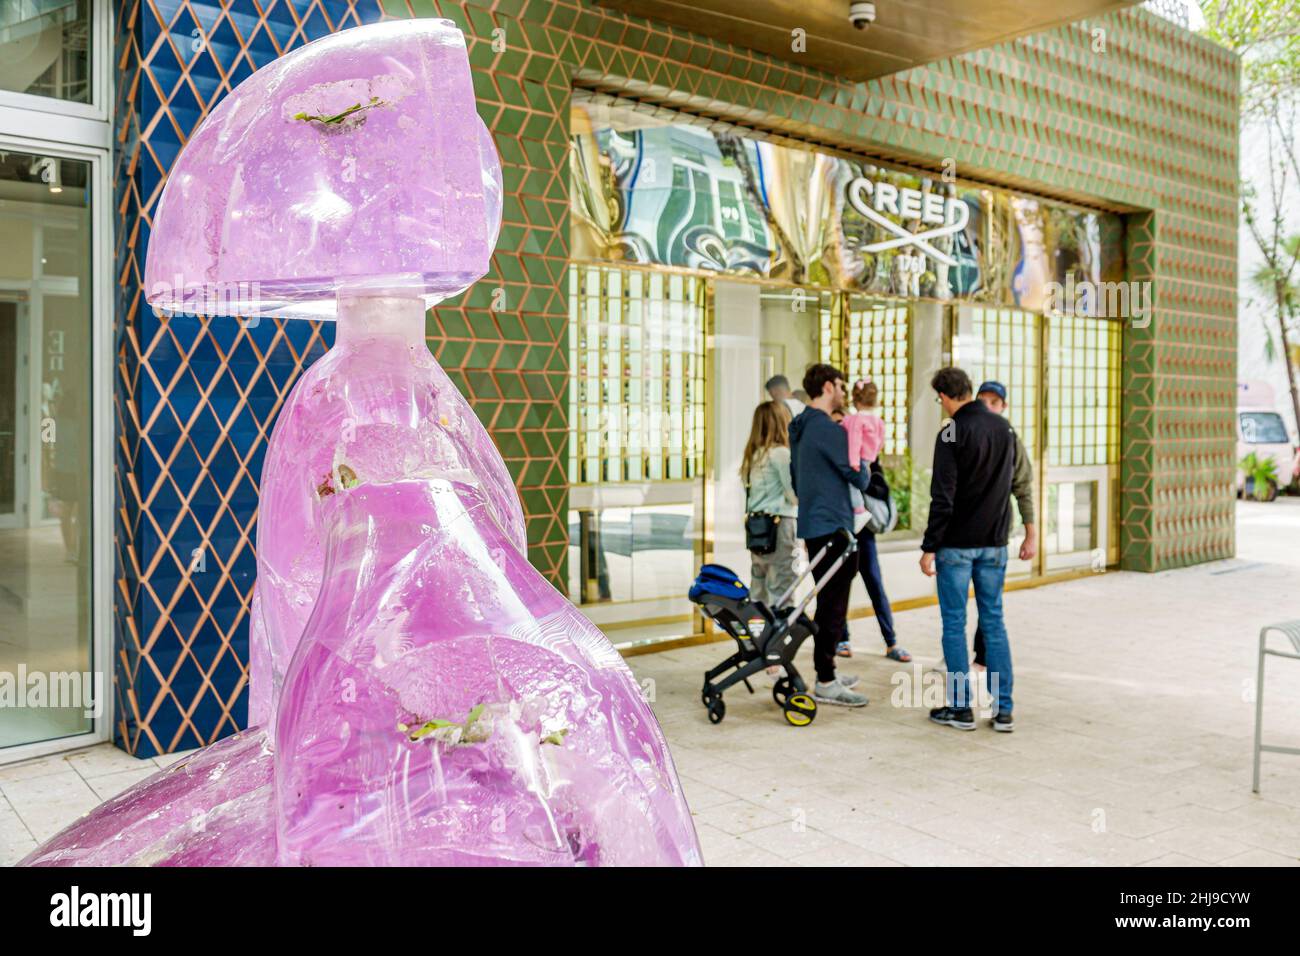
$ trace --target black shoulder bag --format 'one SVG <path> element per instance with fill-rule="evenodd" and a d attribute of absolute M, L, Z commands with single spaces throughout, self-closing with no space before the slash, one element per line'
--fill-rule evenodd
<path fill-rule="evenodd" d="M 747 512 L 745 519 L 746 548 L 756 555 L 767 555 L 776 551 L 778 527 L 781 520 L 780 516 L 761 512 Z M 747 508 L 750 488 L 747 480 L 745 486 Z"/>

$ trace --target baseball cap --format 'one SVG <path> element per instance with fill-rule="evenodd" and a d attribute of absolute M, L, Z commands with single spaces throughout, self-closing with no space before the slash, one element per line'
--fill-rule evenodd
<path fill-rule="evenodd" d="M 995 394 L 1003 401 L 1007 401 L 1007 391 L 1005 386 L 1001 382 L 990 380 L 982 383 L 977 390 L 976 395 L 987 392 Z"/>

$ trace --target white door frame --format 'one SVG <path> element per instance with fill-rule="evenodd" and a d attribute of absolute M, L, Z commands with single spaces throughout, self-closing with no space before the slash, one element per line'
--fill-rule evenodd
<path fill-rule="evenodd" d="M 16 362 L 14 396 L 16 405 L 14 438 L 31 434 L 28 419 L 30 415 L 29 398 L 30 355 L 27 347 L 30 337 L 30 282 L 0 280 L 0 302 L 12 302 L 15 306 L 15 358 L 22 357 L 22 362 Z M 5 530 L 25 527 L 31 512 L 23 510 L 30 505 L 29 477 L 30 465 L 27 459 L 30 455 L 30 439 L 24 448 L 15 447 L 14 473 L 12 477 L 15 483 L 14 508 L 12 513 L 0 512 L 0 528 Z"/>
<path fill-rule="evenodd" d="M 0 749 L 0 765 L 110 740 L 114 711 L 112 644 L 114 577 L 113 540 L 113 372 L 114 320 L 113 207 L 111 182 L 112 152 L 106 147 L 59 143 L 37 136 L 6 135 L 0 125 L 0 149 L 90 162 L 91 228 L 90 302 L 91 306 L 91 463 L 92 485 L 91 508 L 91 668 L 102 676 L 105 700 L 90 732 Z M 1 125 L 6 117 L 0 112 Z"/>

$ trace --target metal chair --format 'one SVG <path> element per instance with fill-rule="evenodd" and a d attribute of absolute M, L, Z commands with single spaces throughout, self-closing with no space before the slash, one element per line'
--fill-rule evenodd
<path fill-rule="evenodd" d="M 1256 688 L 1256 710 L 1254 751 L 1253 792 L 1259 793 L 1260 757 L 1262 751 L 1300 755 L 1300 748 L 1266 745 L 1261 742 L 1262 728 L 1265 664 L 1265 656 L 1269 655 L 1300 660 L 1300 619 L 1292 621 L 1267 625 L 1261 629 L 1259 637 L 1258 668 Z M 1295 649 L 1294 653 L 1287 651 L 1271 649 L 1267 647 L 1267 634 L 1271 631 L 1277 631 L 1289 638 Z"/>

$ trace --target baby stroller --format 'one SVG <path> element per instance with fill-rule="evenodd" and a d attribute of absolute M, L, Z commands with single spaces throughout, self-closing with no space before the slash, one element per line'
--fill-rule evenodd
<path fill-rule="evenodd" d="M 737 642 L 737 652 L 706 673 L 701 697 L 710 721 L 717 725 L 725 716 L 724 690 L 742 681 L 751 694 L 755 692 L 748 679 L 769 666 L 780 665 L 786 671 L 771 691 L 787 722 L 794 726 L 808 726 L 816 717 L 817 705 L 793 662 L 794 656 L 806 638 L 816 633 L 816 625 L 803 611 L 821 588 L 820 584 L 795 607 L 787 604 L 800 583 L 826 558 L 829 545 L 811 560 L 808 567 L 772 607 L 749 599 L 749 590 L 732 571 L 720 565 L 707 564 L 702 567 L 688 595 L 716 624 Z M 822 578 L 823 583 L 830 579 L 856 547 L 854 536 L 846 530 L 847 547 Z M 734 668 L 734 672 L 715 683 L 717 677 Z"/>

